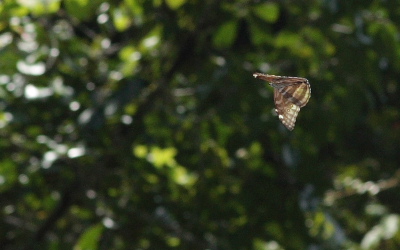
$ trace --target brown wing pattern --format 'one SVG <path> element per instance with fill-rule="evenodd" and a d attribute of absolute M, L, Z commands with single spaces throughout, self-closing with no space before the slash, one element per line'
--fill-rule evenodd
<path fill-rule="evenodd" d="M 274 100 L 277 114 L 282 123 L 290 130 L 293 130 L 295 125 L 296 119 L 301 107 L 304 107 L 308 102 L 311 95 L 311 89 L 307 79 L 299 77 L 290 77 L 269 75 L 258 73 L 252 75 L 255 77 L 269 82 L 272 87 L 274 87 Z"/>
<path fill-rule="evenodd" d="M 294 128 L 297 116 L 300 110 L 300 106 L 297 105 L 291 102 L 287 99 L 280 93 L 278 89 L 275 89 L 274 92 L 275 110 L 278 115 L 278 117 L 283 124 L 284 125 L 290 130 L 293 130 Z"/>

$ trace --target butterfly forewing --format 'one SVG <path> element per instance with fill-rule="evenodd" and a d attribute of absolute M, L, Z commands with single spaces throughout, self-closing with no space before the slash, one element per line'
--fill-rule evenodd
<path fill-rule="evenodd" d="M 303 107 L 307 104 L 310 97 L 310 89 L 309 84 L 303 82 L 298 84 L 279 88 L 275 88 L 275 90 L 277 90 L 282 94 L 284 98 L 286 98 L 291 102 L 301 107 Z"/>
<path fill-rule="evenodd" d="M 295 125 L 296 119 L 301 107 L 304 107 L 308 102 L 311 95 L 311 89 L 307 79 L 299 77 L 287 77 L 283 76 L 267 75 L 259 73 L 255 73 L 253 76 L 260 79 L 270 82 L 270 84 L 274 89 L 274 100 L 277 114 L 282 123 L 290 130 L 293 130 Z"/>

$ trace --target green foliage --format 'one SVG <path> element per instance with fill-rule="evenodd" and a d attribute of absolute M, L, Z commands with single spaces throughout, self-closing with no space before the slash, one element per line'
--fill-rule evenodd
<path fill-rule="evenodd" d="M 101 236 L 104 230 L 104 226 L 102 224 L 98 224 L 91 227 L 85 231 L 78 241 L 77 245 L 74 246 L 74 250 L 85 250 L 98 249 L 98 244 L 101 238 Z"/>
<path fill-rule="evenodd" d="M 399 215 L 400 88 L 398 82 L 400 66 L 399 26 L 400 17 L 396 1 L 260 1 L 126 0 L 122 1 L 86 0 L 20 1 L 6 0 L 0 2 L 0 244 L 3 249 L 252 249 L 258 250 L 297 249 L 397 249 L 400 244 Z M 281 125 L 274 112 L 272 88 L 252 77 L 253 72 L 306 77 L 311 82 L 312 96 L 308 105 L 301 110 L 294 130 L 290 132 Z"/>
<path fill-rule="evenodd" d="M 213 43 L 215 47 L 224 48 L 230 47 L 234 42 L 235 41 L 237 36 L 238 22 L 237 20 L 232 20 L 234 21 L 229 21 L 221 25 L 213 37 Z"/>
<path fill-rule="evenodd" d="M 252 9 L 255 15 L 267 22 L 271 23 L 275 23 L 279 17 L 279 7 L 277 3 L 268 2 L 253 6 Z"/>

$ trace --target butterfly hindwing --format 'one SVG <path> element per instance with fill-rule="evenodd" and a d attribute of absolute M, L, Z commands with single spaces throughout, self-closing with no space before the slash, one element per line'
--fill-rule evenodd
<path fill-rule="evenodd" d="M 308 102 L 311 95 L 311 89 L 307 79 L 299 77 L 289 77 L 283 76 L 267 75 L 259 73 L 255 73 L 253 76 L 269 82 L 272 87 L 274 87 L 274 99 L 276 110 L 278 117 L 281 121 L 289 130 L 293 130 L 295 125 L 296 119 L 301 107 L 304 107 Z"/>
<path fill-rule="evenodd" d="M 275 110 L 278 115 L 278 117 L 285 127 L 286 127 L 290 130 L 293 130 L 296 120 L 298 114 L 300 110 L 300 106 L 297 105 L 289 101 L 289 99 L 286 99 L 278 89 L 274 89 L 274 95 L 275 105 L 276 109 Z"/>

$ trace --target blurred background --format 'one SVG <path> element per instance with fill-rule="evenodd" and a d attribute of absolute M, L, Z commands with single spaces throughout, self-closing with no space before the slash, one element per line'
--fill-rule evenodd
<path fill-rule="evenodd" d="M 400 29 L 400 1 L 365 0 L 361 1 L 319 0 L 300 1 L 258 0 L 121 0 L 115 1 L 93 0 L 4 0 L 0 5 L 0 249 L 201 249 L 308 250 L 331 249 L 400 249 L 400 194 L 399 190 L 400 136 Z M 313 94 L 307 106 L 301 109 L 294 131 L 287 131 L 274 112 L 273 89 L 265 82 L 252 78 L 254 72 L 308 78 Z"/>

